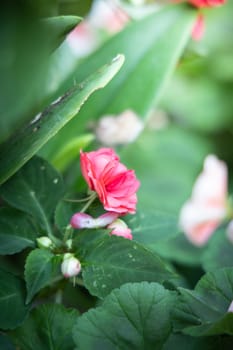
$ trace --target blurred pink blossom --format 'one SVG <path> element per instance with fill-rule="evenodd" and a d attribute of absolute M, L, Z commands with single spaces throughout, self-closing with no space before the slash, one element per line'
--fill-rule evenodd
<path fill-rule="evenodd" d="M 213 155 L 210 155 L 205 158 L 203 172 L 199 175 L 193 188 L 191 199 L 187 201 L 181 209 L 179 222 L 181 228 L 184 232 L 189 240 L 195 245 L 200 246 L 204 245 L 208 240 L 214 231 L 226 217 L 227 211 L 227 168 L 225 163 Z"/>
<path fill-rule="evenodd" d="M 70 223 L 73 228 L 77 229 L 90 228 L 90 229 L 94 228 L 98 228 L 105 227 L 109 224 L 110 224 L 118 217 L 118 213 L 109 212 L 102 215 L 97 218 L 93 218 L 92 216 L 85 213 L 84 213 L 78 212 L 80 213 L 75 213 L 72 217 Z"/>

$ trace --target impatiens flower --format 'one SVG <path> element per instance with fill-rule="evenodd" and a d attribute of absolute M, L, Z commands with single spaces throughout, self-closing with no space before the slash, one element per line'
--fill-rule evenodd
<path fill-rule="evenodd" d="M 199 8 L 202 7 L 211 7 L 223 5 L 226 1 L 227 0 L 188 0 L 189 2 L 190 3 L 195 6 Z"/>
<path fill-rule="evenodd" d="M 69 278 L 77 276 L 80 273 L 81 269 L 81 265 L 79 260 L 73 256 L 74 255 L 70 253 L 66 253 L 63 258 L 63 261 L 61 265 L 61 271 L 63 275 L 65 278 Z"/>
<path fill-rule="evenodd" d="M 81 152 L 80 156 L 81 170 L 84 177 L 90 189 L 91 190 L 96 192 L 105 210 L 117 213 L 120 215 L 128 214 L 129 213 L 134 214 L 136 210 L 137 197 L 136 194 L 140 184 L 135 175 L 134 170 L 128 170 L 119 160 L 119 158 L 111 148 L 103 148 L 92 152 Z"/>
<path fill-rule="evenodd" d="M 206 243 L 214 231 L 226 217 L 227 211 L 227 168 L 224 162 L 221 161 L 213 155 L 208 155 L 205 160 L 203 172 L 199 175 L 193 188 L 191 199 L 185 203 L 181 210 L 179 223 L 181 228 L 192 243 L 197 246 L 201 246 Z"/>
<path fill-rule="evenodd" d="M 201 14 L 199 14 L 197 18 L 193 28 L 192 31 L 192 38 L 197 41 L 202 39 L 204 32 L 205 28 L 205 24 L 203 15 Z"/>
<path fill-rule="evenodd" d="M 125 238 L 128 239 L 132 240 L 133 236 L 132 237 L 131 231 L 123 220 L 119 219 L 117 219 L 109 225 L 108 224 L 107 228 L 113 230 L 109 233 L 112 235 L 120 236 Z"/>
<path fill-rule="evenodd" d="M 118 216 L 118 214 L 113 212 L 109 212 L 102 215 L 97 218 L 93 218 L 93 217 L 85 213 L 77 213 L 72 216 L 70 223 L 72 227 L 76 229 L 80 229 L 89 228 L 89 229 L 96 228 L 106 227 L 107 225 L 112 223 Z"/>

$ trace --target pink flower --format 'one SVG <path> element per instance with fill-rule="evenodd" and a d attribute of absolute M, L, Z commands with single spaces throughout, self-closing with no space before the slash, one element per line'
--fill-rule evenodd
<path fill-rule="evenodd" d="M 202 7 L 213 7 L 223 5 L 225 2 L 225 0 L 188 0 L 188 2 L 195 6 L 199 8 Z"/>
<path fill-rule="evenodd" d="M 202 14 L 199 14 L 197 18 L 193 28 L 192 31 L 192 38 L 197 41 L 201 40 L 204 34 L 205 26 L 204 18 Z"/>
<path fill-rule="evenodd" d="M 187 237 L 194 245 L 201 246 L 205 244 L 215 230 L 226 216 L 227 212 L 227 207 L 226 203 L 227 197 L 227 169 L 225 163 L 219 160 L 213 154 L 206 157 L 204 164 L 204 169 L 197 179 L 193 189 L 191 199 L 185 203 L 180 212 L 180 225 Z"/>
<path fill-rule="evenodd" d="M 133 236 L 132 237 L 131 231 L 123 220 L 119 219 L 117 219 L 109 225 L 107 227 L 108 229 L 112 229 L 111 233 L 110 234 L 112 235 L 121 236 L 127 239 L 128 239 L 132 240 Z"/>
<path fill-rule="evenodd" d="M 111 148 L 102 148 L 97 151 L 83 153 L 82 150 L 80 154 L 81 170 L 83 175 L 90 189 L 96 192 L 105 210 L 117 213 L 120 215 L 131 213 L 131 214 L 135 213 L 137 200 L 136 192 L 138 189 L 140 184 L 135 175 L 134 170 L 129 170 L 120 162 L 118 157 Z"/>
<path fill-rule="evenodd" d="M 63 258 L 63 261 L 61 265 L 61 271 L 63 275 L 65 278 L 69 278 L 77 276 L 80 273 L 81 269 L 81 265 L 79 260 L 73 256 L 74 255 L 70 253 L 66 253 Z"/>
<path fill-rule="evenodd" d="M 118 214 L 113 212 L 109 212 L 102 215 L 97 218 L 93 218 L 93 217 L 87 214 L 83 213 L 77 213 L 72 216 L 70 223 L 73 228 L 78 229 L 88 228 L 92 229 L 93 228 L 97 228 L 106 227 L 107 225 L 112 223 L 118 216 Z"/>
<path fill-rule="evenodd" d="M 232 314 L 233 310 L 233 302 L 232 300 L 231 304 L 230 304 L 228 309 L 227 312 L 231 312 Z"/>

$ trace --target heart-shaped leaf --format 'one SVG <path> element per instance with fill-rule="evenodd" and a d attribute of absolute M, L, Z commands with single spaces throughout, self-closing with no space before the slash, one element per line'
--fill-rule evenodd
<path fill-rule="evenodd" d="M 101 307 L 89 311 L 81 316 L 78 320 L 73 332 L 75 342 L 78 348 L 87 350 L 96 349 L 103 349 L 114 350 L 118 348 L 124 350 L 133 349 L 137 350 L 146 349 L 152 349 L 157 350 L 162 348 L 163 344 L 171 332 L 171 319 L 170 314 L 175 303 L 176 297 L 175 293 L 164 289 L 160 284 L 143 282 L 137 283 L 127 284 L 115 290 L 106 298 Z"/>

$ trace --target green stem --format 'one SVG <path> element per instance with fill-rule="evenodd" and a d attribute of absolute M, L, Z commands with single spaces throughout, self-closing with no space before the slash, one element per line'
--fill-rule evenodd
<path fill-rule="evenodd" d="M 95 192 L 90 195 L 92 196 L 90 196 L 88 201 L 81 210 L 81 211 L 79 212 L 84 213 L 96 198 L 97 196 Z"/>
<path fill-rule="evenodd" d="M 72 237 L 73 231 L 73 229 L 71 225 L 70 224 L 68 225 L 67 226 L 65 230 L 63 241 L 65 242 Z"/>

